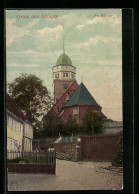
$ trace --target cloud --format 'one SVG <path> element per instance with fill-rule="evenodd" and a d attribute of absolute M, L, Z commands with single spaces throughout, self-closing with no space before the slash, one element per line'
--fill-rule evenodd
<path fill-rule="evenodd" d="M 83 24 L 78 25 L 74 28 L 81 31 L 86 27 L 89 25 L 94 25 L 99 23 L 103 24 L 107 24 L 111 26 L 111 27 L 115 27 L 117 24 L 121 24 L 122 20 L 121 17 L 116 17 L 118 16 L 114 15 L 111 17 L 104 18 L 100 16 L 99 17 L 95 17 L 92 19 L 85 20 L 87 21 Z"/>
<path fill-rule="evenodd" d="M 44 28 L 40 30 L 37 30 L 38 35 L 40 39 L 43 39 L 45 36 L 47 39 L 47 41 L 54 41 L 59 39 L 60 37 L 61 39 L 61 36 L 64 31 L 63 26 L 61 25 L 57 25 L 57 26 L 53 28 L 47 27 Z"/>
<path fill-rule="evenodd" d="M 27 25 L 21 26 L 15 26 L 14 24 L 16 21 L 15 17 L 14 19 L 11 19 L 7 18 L 6 21 L 6 46 L 9 47 L 12 43 L 16 42 L 16 43 L 20 41 L 20 38 L 24 36 L 25 35 L 29 34 L 29 30 L 38 23 L 38 20 L 37 19 L 32 21 L 33 22 L 29 22 Z"/>
<path fill-rule="evenodd" d="M 70 14 L 66 14 L 62 16 L 58 17 L 58 19 L 59 23 L 63 23 L 66 28 L 74 27 L 78 24 L 82 22 L 83 23 L 84 23 L 86 19 L 86 15 L 78 16 L 77 14 L 71 13 Z"/>
<path fill-rule="evenodd" d="M 91 38 L 93 37 L 89 38 L 89 40 L 88 41 L 82 42 L 75 45 L 73 46 L 80 48 L 78 47 L 86 46 L 87 47 L 91 45 L 95 45 L 100 41 L 106 44 L 114 42 L 119 42 L 120 43 L 121 42 L 121 38 L 111 37 L 96 36 L 95 37 Z"/>
<path fill-rule="evenodd" d="M 10 63 L 6 66 L 9 67 L 21 67 L 28 68 L 26 67 L 30 68 L 35 67 L 40 67 L 45 65 L 43 64 L 38 64 L 34 63 L 36 64 L 32 63 L 34 64 L 28 63 L 29 64 L 23 63 L 25 64 L 15 63 Z"/>
<path fill-rule="evenodd" d="M 47 52 L 39 52 L 35 50 L 29 49 L 30 50 L 20 51 L 7 51 L 6 60 L 8 68 L 9 67 L 27 67 L 31 67 L 29 68 L 36 67 L 43 67 L 45 66 L 50 67 L 55 64 L 57 59 L 61 53 L 61 51 Z"/>

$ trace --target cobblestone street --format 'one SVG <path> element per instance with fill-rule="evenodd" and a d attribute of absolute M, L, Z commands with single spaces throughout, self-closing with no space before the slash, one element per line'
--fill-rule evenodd
<path fill-rule="evenodd" d="M 122 189 L 123 181 L 123 176 L 122 169 L 120 168 L 115 168 L 111 167 L 111 163 L 107 162 L 74 162 L 62 160 L 57 160 L 56 165 L 56 175 L 36 174 L 22 174 L 8 173 L 8 190 L 13 191 L 36 191 L 41 190 L 39 191 L 48 190 L 120 190 Z"/>

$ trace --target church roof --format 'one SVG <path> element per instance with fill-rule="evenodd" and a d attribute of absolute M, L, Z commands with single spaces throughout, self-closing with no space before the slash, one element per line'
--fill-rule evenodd
<path fill-rule="evenodd" d="M 59 56 L 57 61 L 56 65 L 72 65 L 72 62 L 69 56 L 67 56 L 64 52 L 63 54 Z"/>
<path fill-rule="evenodd" d="M 93 97 L 87 89 L 83 83 L 81 83 L 78 87 L 77 89 L 66 104 L 65 106 L 81 105 L 92 105 L 101 107 L 97 104 L 97 103 Z"/>

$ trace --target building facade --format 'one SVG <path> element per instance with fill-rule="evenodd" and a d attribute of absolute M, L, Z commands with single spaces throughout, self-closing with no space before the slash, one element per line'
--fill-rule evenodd
<path fill-rule="evenodd" d="M 24 123 L 22 119 L 18 117 L 8 110 L 7 111 L 7 152 L 10 152 L 12 151 L 19 152 L 17 151 L 21 152 L 22 150 L 23 133 L 23 131 Z"/>
<path fill-rule="evenodd" d="M 112 121 L 110 122 L 105 122 L 104 129 L 104 134 L 113 134 L 122 133 L 123 131 L 123 122 L 121 121 Z"/>
<path fill-rule="evenodd" d="M 6 98 L 7 102 L 6 107 L 7 105 L 7 153 L 12 152 L 17 152 L 32 151 L 32 147 L 33 131 L 33 126 L 26 116 L 24 114 L 18 107 L 8 94 L 7 94 Z"/>

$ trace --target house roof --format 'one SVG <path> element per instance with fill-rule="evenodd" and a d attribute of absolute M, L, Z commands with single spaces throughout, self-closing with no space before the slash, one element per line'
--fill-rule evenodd
<path fill-rule="evenodd" d="M 67 106 L 80 105 L 92 105 L 101 107 L 97 104 L 97 103 L 93 97 L 87 89 L 83 83 L 81 83 L 78 87 L 77 89 L 66 104 L 65 107 Z"/>
<path fill-rule="evenodd" d="M 7 104 L 6 105 L 8 110 L 13 113 L 13 114 L 19 118 L 24 121 L 26 120 L 30 122 L 26 116 L 24 114 L 18 107 L 16 104 L 8 94 L 6 96 L 6 100 Z"/>

